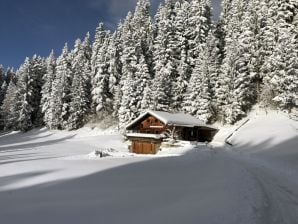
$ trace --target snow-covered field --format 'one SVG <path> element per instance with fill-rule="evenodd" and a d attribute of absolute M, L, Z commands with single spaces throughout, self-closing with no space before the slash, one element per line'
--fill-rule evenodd
<path fill-rule="evenodd" d="M 280 113 L 274 112 L 267 114 L 250 115 L 250 120 L 228 139 L 233 146 L 217 147 L 236 127 L 223 128 L 210 148 L 202 145 L 197 146 L 185 143 L 181 148 L 164 149 L 156 156 L 142 156 L 129 153 L 119 134 L 86 128 L 72 132 L 51 132 L 45 129 L 32 131 L 27 133 L 11 133 L 0 137 L 0 223 L 7 224 L 46 224 L 107 223 L 111 224 L 126 223 L 135 224 L 158 223 L 185 224 L 189 223 L 212 224 L 252 224 L 256 223 L 273 224 L 298 224 L 298 124 Z M 110 157 L 100 158 L 95 156 L 94 150 L 113 149 Z"/>

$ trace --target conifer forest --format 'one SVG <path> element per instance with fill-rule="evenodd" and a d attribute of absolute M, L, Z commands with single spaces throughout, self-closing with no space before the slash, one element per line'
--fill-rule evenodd
<path fill-rule="evenodd" d="M 232 124 L 245 116 L 255 104 L 265 107 L 290 110 L 298 97 L 298 0 L 222 0 L 222 12 L 218 21 L 213 21 L 211 0 L 165 0 L 153 16 L 149 0 L 139 0 L 134 11 L 127 14 L 114 31 L 108 31 L 103 23 L 99 23 L 93 38 L 88 32 L 83 40 L 77 39 L 72 47 L 66 43 L 61 53 L 52 51 L 46 59 L 35 54 L 32 58 L 26 58 L 18 70 L 0 68 L 0 129 L 26 131 L 36 127 L 46 126 L 50 129 L 64 129 L 71 130 L 78 129 L 90 121 L 115 120 L 122 128 L 146 110 L 150 109 L 159 111 L 180 112 L 188 113 L 208 123 L 219 122 Z"/>

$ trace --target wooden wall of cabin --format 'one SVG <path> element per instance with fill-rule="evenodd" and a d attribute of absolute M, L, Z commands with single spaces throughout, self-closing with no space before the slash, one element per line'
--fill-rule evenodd
<path fill-rule="evenodd" d="M 140 123 L 139 128 L 139 132 L 142 133 L 155 134 L 159 134 L 163 133 L 166 129 L 165 125 L 159 120 L 156 118 L 152 116 L 150 116 L 145 119 L 145 120 Z"/>
<path fill-rule="evenodd" d="M 155 154 L 159 151 L 162 141 L 161 139 L 154 139 L 144 138 L 132 137 L 128 139 L 131 141 L 130 151 L 137 154 Z"/>

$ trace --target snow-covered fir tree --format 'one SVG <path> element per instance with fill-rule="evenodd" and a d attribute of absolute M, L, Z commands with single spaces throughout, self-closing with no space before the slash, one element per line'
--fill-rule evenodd
<path fill-rule="evenodd" d="M 215 89 L 218 82 L 219 68 L 219 55 L 218 40 L 215 35 L 211 30 L 208 36 L 207 42 L 201 54 L 197 57 L 195 67 L 193 71 L 192 76 L 189 83 L 188 89 L 185 95 L 186 100 L 183 106 L 185 111 L 193 115 L 206 122 L 209 122 L 213 119 L 215 119 L 216 112 L 215 110 L 216 100 Z"/>
<path fill-rule="evenodd" d="M 140 57 L 137 68 L 136 69 L 136 78 L 137 82 L 136 83 L 136 87 L 137 101 L 138 101 L 137 105 L 137 109 L 139 113 L 147 109 L 148 110 L 151 106 L 147 105 L 151 103 L 152 103 L 152 98 L 147 94 L 149 94 L 148 91 L 145 95 L 146 86 L 148 89 L 151 84 L 151 78 L 152 80 L 149 70 L 148 65 L 145 59 L 145 56 L 140 56 Z"/>
<path fill-rule="evenodd" d="M 130 121 L 139 115 L 142 107 L 142 102 L 144 90 L 148 83 L 152 77 L 152 54 L 153 32 L 153 28 L 150 13 L 150 2 L 147 0 L 139 0 L 134 14 L 129 13 L 121 28 L 122 52 L 121 60 L 122 64 L 122 75 L 120 84 L 121 88 L 121 94 L 122 98 L 119 110 L 119 120 L 121 125 Z"/>
<path fill-rule="evenodd" d="M 98 50 L 96 45 L 92 46 L 97 50 L 97 55 L 93 54 L 93 62 L 92 71 L 93 75 L 92 84 L 92 111 L 101 119 L 111 113 L 112 109 L 112 94 L 110 91 L 110 69 L 109 71 L 110 63 L 110 57 L 109 46 L 111 42 L 111 38 L 110 33 L 102 29 L 99 31 L 102 35 L 96 34 L 95 39 L 100 37 L 100 40 L 97 40 L 96 43 L 100 41 L 101 45 Z"/>
<path fill-rule="evenodd" d="M 152 71 L 152 60 L 153 60 L 152 56 L 154 36 L 153 26 L 150 14 L 150 1 L 148 0 L 138 0 L 136 8 L 131 21 L 131 25 L 133 29 L 133 38 L 135 42 L 136 49 L 136 53 L 137 61 L 139 62 L 142 56 L 144 60 L 143 62 L 142 60 L 140 67 L 141 65 L 146 63 L 149 70 L 148 72 L 151 73 Z"/>
<path fill-rule="evenodd" d="M 221 68 L 221 72 L 219 78 L 216 91 L 218 102 L 218 119 L 225 123 L 232 123 L 236 121 L 239 117 L 244 115 L 239 99 L 234 95 L 234 91 L 237 91 L 236 80 L 237 82 L 237 74 L 236 61 L 238 56 L 236 40 L 232 42 L 235 44 L 230 43 L 226 49 L 226 56 L 224 60 Z"/>
<path fill-rule="evenodd" d="M 122 94 L 121 85 L 120 84 L 115 87 L 113 103 L 113 110 L 112 114 L 113 118 L 117 119 L 118 121 L 119 119 L 119 112 L 121 105 L 122 98 Z"/>
<path fill-rule="evenodd" d="M 2 86 L 2 85 L 5 80 L 5 71 L 3 65 L 0 64 L 0 86 Z"/>
<path fill-rule="evenodd" d="M 46 126 L 47 126 L 51 129 L 52 128 L 51 124 L 53 113 L 54 113 L 53 108 L 54 110 L 53 104 L 55 96 L 54 94 L 53 96 L 53 83 L 55 78 L 56 72 L 56 59 L 54 55 L 54 51 L 51 51 L 51 52 L 47 59 L 46 60 L 46 73 L 43 78 L 44 85 L 43 85 L 41 93 L 42 93 L 42 97 L 41 102 L 42 112 L 44 115 L 43 119 Z"/>
<path fill-rule="evenodd" d="M 33 109 L 31 116 L 32 121 L 34 126 L 39 126 L 43 125 L 43 117 L 41 103 L 42 96 L 41 92 L 43 84 L 44 84 L 43 79 L 44 76 L 46 72 L 46 67 L 45 60 L 39 56 L 34 55 L 31 61 L 30 72 L 29 70 L 30 77 L 29 88 L 30 86 L 29 102 Z"/>
<path fill-rule="evenodd" d="M 122 76 L 122 72 L 121 53 L 122 55 L 121 40 L 120 42 L 118 31 L 117 31 L 111 36 L 110 41 L 110 43 L 108 49 L 109 69 L 108 68 L 109 78 L 109 91 L 111 94 L 112 99 L 109 99 L 113 107 L 114 103 L 116 100 L 116 95 L 117 90 L 120 85 L 120 81 Z M 114 110 L 111 114 L 115 115 L 114 118 L 117 117 L 117 111 Z"/>
<path fill-rule="evenodd" d="M 154 109 L 164 111 L 170 111 L 173 109 L 172 104 L 173 94 L 173 86 L 178 76 L 177 70 L 179 59 L 179 53 L 177 52 L 177 48 L 179 40 L 175 34 L 175 6 L 174 2 L 170 0 L 166 0 L 165 5 L 161 5 L 158 10 L 156 17 L 156 37 L 154 41 L 154 68 L 155 76 L 152 82 L 153 86 L 152 90 Z"/>
<path fill-rule="evenodd" d="M 15 76 L 13 69 L 8 68 L 5 72 L 4 68 L 0 65 L 0 81 L 2 84 L 0 87 L 0 129 L 6 128 L 5 127 L 7 123 L 7 117 L 5 117 L 9 115 L 9 113 L 7 113 L 7 106 L 9 105 L 4 106 L 4 107 L 3 111 L 1 106 L 2 106 L 6 97 L 10 83 L 13 82 L 14 85 L 16 81 Z"/>
<path fill-rule="evenodd" d="M 120 106 L 118 114 L 119 114 L 119 121 L 121 126 L 125 125 L 125 124 L 137 117 L 138 112 L 137 108 L 138 104 L 138 97 L 136 91 L 138 79 L 137 81 L 136 76 L 137 66 L 136 47 L 133 38 L 133 29 L 131 21 L 132 17 L 132 13 L 129 13 L 126 19 L 125 24 L 125 28 L 126 32 L 123 36 L 123 52 L 121 58 L 122 63 L 123 67 L 122 70 L 121 87 L 122 97 Z"/>
<path fill-rule="evenodd" d="M 8 85 L 7 81 L 6 83 L 5 71 L 2 65 L 0 65 L 0 108 L 5 97 L 6 92 Z M 1 120 L 1 116 L 0 118 Z"/>
<path fill-rule="evenodd" d="M 209 74 L 208 67 L 208 63 L 202 62 L 202 64 L 196 64 L 198 65 L 194 68 L 192 76 L 190 80 L 190 84 L 188 88 L 187 95 L 187 101 L 185 104 L 185 110 L 189 113 L 193 115 L 206 122 L 208 122 L 212 115 L 211 108 L 211 87 Z"/>
<path fill-rule="evenodd" d="M 176 14 L 175 21 L 175 29 L 176 27 L 175 33 L 177 37 L 178 41 L 177 49 L 179 56 L 178 55 L 177 75 L 176 79 L 173 84 L 172 96 L 172 106 L 175 111 L 180 111 L 184 100 L 184 97 L 191 74 L 192 67 L 190 61 L 191 61 L 189 56 L 190 54 L 190 50 L 189 45 L 190 45 L 188 37 L 188 32 L 191 28 L 187 25 L 188 20 L 185 18 L 189 18 L 190 5 L 188 1 L 178 1 L 175 5 L 175 10 Z"/>
<path fill-rule="evenodd" d="M 91 60 L 92 72 L 94 72 L 93 70 L 95 69 L 96 65 L 96 61 L 99 54 L 99 52 L 104 42 L 108 35 L 108 31 L 106 31 L 103 23 L 99 23 L 95 31 L 95 35 L 94 40 L 92 47 L 92 53 Z"/>
<path fill-rule="evenodd" d="M 0 108 L 5 97 L 8 86 L 6 81 L 4 81 L 1 86 L 0 89 Z"/>
<path fill-rule="evenodd" d="M 282 1 L 278 6 L 278 13 L 276 17 L 276 26 L 278 26 L 278 37 L 276 40 L 276 44 L 274 48 L 274 53 L 268 57 L 267 64 L 267 71 L 270 71 L 264 79 L 264 83 L 272 89 L 274 94 L 274 100 L 278 102 L 282 108 L 288 108 L 292 107 L 294 101 L 296 100 L 298 92 L 298 48 L 298 42 L 296 38 L 298 34 L 298 30 L 295 30 L 295 25 L 290 22 L 293 21 L 294 15 L 295 4 L 291 6 L 289 2 Z"/>
<path fill-rule="evenodd" d="M 15 72 L 13 68 L 8 68 L 6 71 L 5 76 L 5 80 L 8 86 L 11 81 L 15 83 L 16 83 L 17 79 Z"/>
<path fill-rule="evenodd" d="M 5 97 L 7 90 L 8 87 L 6 81 L 4 81 L 2 85 L 0 87 L 0 130 L 4 128 L 4 123 L 5 125 L 4 118 L 5 120 L 4 114 L 1 108 L 2 105 L 5 98 Z"/>
<path fill-rule="evenodd" d="M 69 106 L 71 108 L 69 109 L 70 115 L 67 124 L 68 129 L 77 129 L 81 127 L 86 123 L 88 116 L 90 112 L 90 100 L 88 88 L 90 88 L 90 75 L 91 71 L 90 60 L 90 54 L 88 54 L 88 49 L 90 45 L 88 44 L 89 40 L 89 34 L 87 34 L 85 40 L 82 44 L 79 38 L 75 44 L 75 48 L 73 53 L 72 68 L 73 75 L 72 79 L 71 92 L 70 94 L 71 98 Z"/>
<path fill-rule="evenodd" d="M 195 66 L 195 60 L 199 55 L 203 48 L 202 47 L 206 42 L 209 31 L 211 27 L 211 4 L 210 0 L 192 0 L 191 2 L 190 0 L 189 12 L 189 16 L 185 19 L 187 19 L 187 29 L 186 33 L 189 44 L 189 60 L 193 67 Z"/>
<path fill-rule="evenodd" d="M 254 10 L 252 2 L 250 2 L 251 6 L 247 3 L 242 1 L 233 1 L 235 2 L 224 1 L 224 9 L 221 20 L 222 18 L 224 37 L 224 47 L 223 49 L 224 57 L 222 62 L 220 76 L 216 85 L 217 110 L 220 120 L 229 123 L 233 123 L 243 116 L 251 107 L 255 100 L 255 87 L 252 81 L 256 76 L 254 67 L 256 59 L 254 55 L 256 47 L 254 47 L 255 35 L 254 31 L 255 27 L 253 11 Z"/>
<path fill-rule="evenodd" d="M 61 55 L 57 58 L 56 73 L 55 78 L 53 82 L 52 89 L 52 93 L 54 97 L 51 105 L 53 113 L 51 119 L 47 125 L 54 129 L 58 129 L 67 128 L 67 124 L 70 113 L 71 91 L 72 75 L 70 59 L 70 55 L 67 44 L 65 44 Z"/>
<path fill-rule="evenodd" d="M 1 119 L 3 122 L 4 128 L 7 130 L 15 129 L 14 125 L 16 124 L 16 120 L 17 116 L 16 111 L 16 100 L 17 88 L 14 82 L 11 81 L 8 86 L 5 97 L 2 103 L 2 105 L 0 109 L 1 113 Z"/>
<path fill-rule="evenodd" d="M 12 106 L 11 110 L 12 114 L 11 113 L 12 121 L 12 126 L 13 126 L 15 130 L 20 130 L 25 131 L 29 130 L 33 126 L 31 118 L 31 114 L 33 111 L 32 105 L 29 104 L 29 98 L 31 93 L 29 91 L 29 86 L 32 81 L 30 75 L 30 59 L 26 57 L 25 61 L 17 72 L 18 79 L 17 84 L 17 91 L 16 96 L 15 105 L 10 105 Z"/>
<path fill-rule="evenodd" d="M 42 81 L 42 77 L 45 72 L 44 60 L 41 57 L 35 56 L 30 60 L 28 57 L 17 73 L 18 78 L 17 83 L 17 89 L 16 96 L 15 105 L 12 105 L 12 115 L 11 115 L 14 119 L 13 124 L 14 128 L 24 131 L 29 130 L 30 128 L 42 125 L 42 116 L 40 108 L 41 94 Z"/>
<path fill-rule="evenodd" d="M 147 110 L 151 110 L 155 108 L 153 108 L 153 104 L 152 101 L 153 103 L 152 86 L 153 86 L 151 81 L 147 83 L 144 89 L 142 98 L 141 103 L 141 109 L 140 107 L 141 112 L 146 112 Z"/>
<path fill-rule="evenodd" d="M 91 108 L 91 103 L 92 97 L 91 93 L 92 89 L 92 69 L 91 65 L 92 53 L 92 43 L 90 38 L 90 34 L 91 33 L 87 32 L 82 43 L 82 49 L 84 53 L 84 57 L 82 57 L 83 62 L 82 62 L 84 65 L 84 72 L 85 70 L 83 77 L 85 79 L 86 85 L 85 92 L 86 90 L 86 95 L 88 99 L 89 103 L 89 107 Z M 90 114 L 90 109 L 89 112 Z"/>

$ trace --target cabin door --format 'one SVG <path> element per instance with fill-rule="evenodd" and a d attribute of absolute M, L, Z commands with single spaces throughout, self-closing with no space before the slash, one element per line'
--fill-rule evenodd
<path fill-rule="evenodd" d="M 155 154 L 155 145 L 153 143 L 147 142 L 135 141 L 133 144 L 133 152 L 139 154 Z"/>

